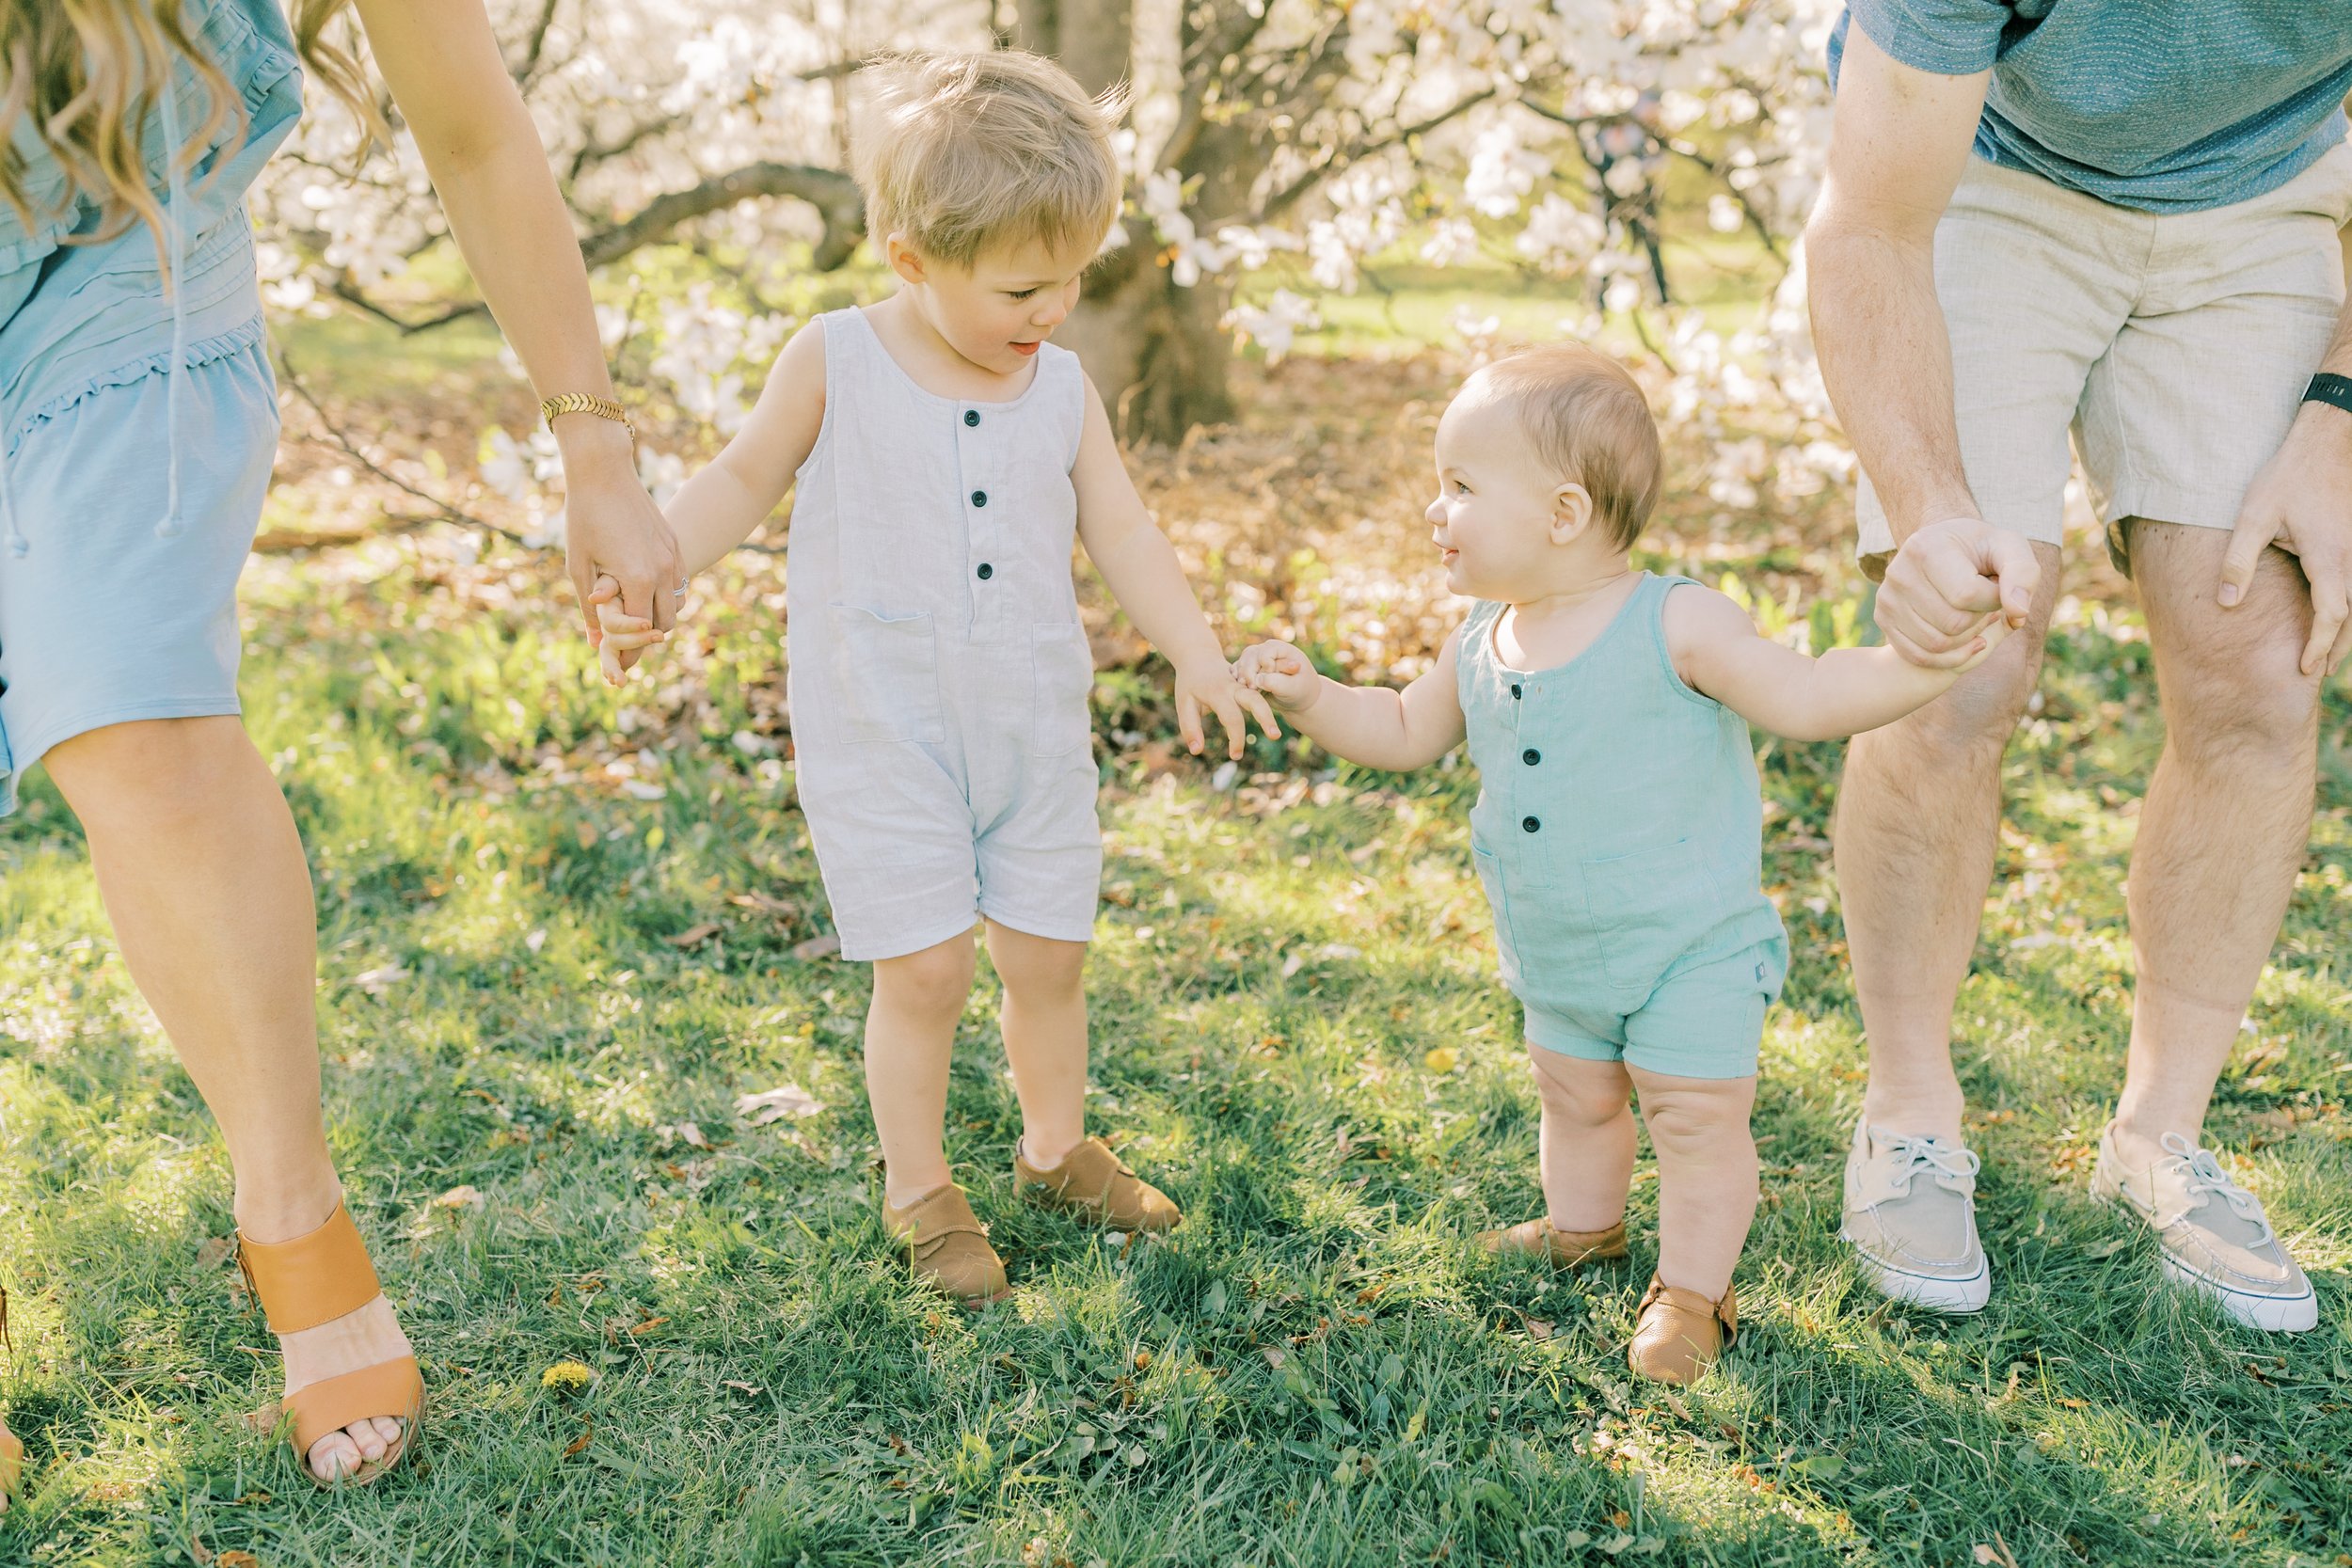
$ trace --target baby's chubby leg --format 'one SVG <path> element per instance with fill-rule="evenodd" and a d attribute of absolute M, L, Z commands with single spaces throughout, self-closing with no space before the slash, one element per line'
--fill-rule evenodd
<path fill-rule="evenodd" d="M 1032 1167 L 1042 1170 L 1057 1168 L 1084 1137 L 1084 1104 L 1089 1061 L 1089 1024 L 1083 979 L 1089 943 L 1034 936 L 990 920 L 986 927 L 990 958 L 1004 986 L 1003 1036 L 1025 1122 L 1021 1149 Z"/>
<path fill-rule="evenodd" d="M 869 1101 L 885 1164 L 885 1200 L 900 1210 L 951 1180 L 944 1148 L 944 1124 L 950 1055 L 956 1027 L 967 1002 L 975 973 L 975 943 L 969 931 L 930 947 L 873 964 L 873 994 L 866 1022 L 865 1055 Z"/>
<path fill-rule="evenodd" d="M 1629 1069 L 1660 1169 L 1660 1246 L 1657 1275 L 1665 1285 L 1692 1291 L 1711 1302 L 1720 1300 L 1729 1286 L 1758 1200 L 1758 1164 L 1749 1122 L 1757 1079 L 1709 1079 L 1666 1075 L 1636 1067 Z"/>
<path fill-rule="evenodd" d="M 1528 1045 L 1541 1104 L 1539 1171 L 1550 1225 L 1559 1231 L 1598 1232 L 1617 1224 L 1623 1217 L 1634 1164 L 1635 1129 L 1629 1096 L 1633 1082 L 1621 1061 L 1590 1059 L 1554 1051 L 1531 1041 Z"/>

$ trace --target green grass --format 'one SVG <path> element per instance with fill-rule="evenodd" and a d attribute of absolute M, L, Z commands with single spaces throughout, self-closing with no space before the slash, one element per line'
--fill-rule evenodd
<path fill-rule="evenodd" d="M 1008 1200 L 1016 1117 L 984 977 L 958 1041 L 949 1149 L 1014 1267 L 1016 1300 L 971 1319 L 916 1291 L 881 1245 L 856 1049 L 866 972 L 792 950 L 827 927 L 788 775 L 729 738 L 774 729 L 774 626 L 753 603 L 703 622 L 707 694 L 593 686 L 544 569 L 501 555 L 483 566 L 265 566 L 248 582 L 250 721 L 298 811 L 320 884 L 322 1021 L 331 1133 L 358 1215 L 432 1385 L 426 1468 L 365 1493 L 322 1497 L 238 1418 L 275 1393 L 268 1337 L 198 1250 L 230 1228 L 226 1163 L 196 1095 L 125 981 L 70 818 L 43 783 L 0 836 L 0 1233 L 14 1338 L 0 1403 L 31 1449 L 30 1494 L 0 1527 L 1 1562 L 344 1564 L 1533 1564 L 1616 1559 L 1682 1564 L 1964 1564 L 1997 1538 L 2019 1564 L 2327 1563 L 2344 1549 L 2352 1430 L 2352 1128 L 2341 1107 L 2352 1016 L 2352 708 L 2330 697 L 2328 771 L 2309 869 L 2213 1120 L 2321 1283 L 2322 1328 L 2292 1340 L 2256 1338 L 2160 1287 L 2151 1247 L 2087 1202 L 2087 1156 L 2120 1073 L 2129 958 L 2118 888 L 2156 730 L 2143 643 L 2080 623 L 2056 640 L 2046 705 L 2010 753 L 2013 832 L 1958 1022 L 1998 1292 L 1980 1319 L 1950 1323 L 1891 1307 L 1858 1286 L 1832 1236 L 1862 1056 L 1821 835 L 1837 749 L 1769 748 L 1770 880 L 1787 907 L 1796 970 L 1768 1029 L 1760 1110 L 1767 1201 L 1740 1274 L 1746 1338 L 1714 1378 L 1678 1396 L 1629 1384 L 1620 1359 L 1654 1237 L 1654 1176 L 1636 1181 L 1634 1264 L 1572 1279 L 1477 1257 L 1470 1232 L 1535 1212 L 1534 1102 L 1464 843 L 1469 770 L 1324 780 L 1269 745 L 1234 791 L 1110 758 L 1105 896 L 1094 964 L 1096 1122 L 1191 1212 L 1171 1242 L 1122 1248 Z M 735 1095 L 800 1083 L 826 1108 L 782 1132 L 738 1120 Z M 543 1389 L 542 1370 L 570 1357 L 597 1372 L 578 1395 Z M 621 789 L 615 758 L 666 792 L 645 802 Z"/>

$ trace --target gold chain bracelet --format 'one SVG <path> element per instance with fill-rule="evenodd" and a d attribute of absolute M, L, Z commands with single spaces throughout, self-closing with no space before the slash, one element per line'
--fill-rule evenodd
<path fill-rule="evenodd" d="M 570 392 L 544 399 L 539 405 L 542 416 L 551 428 L 553 420 L 561 414 L 575 412 L 585 413 L 622 424 L 634 440 L 635 433 L 633 423 L 621 404 L 611 399 L 581 392 Z"/>

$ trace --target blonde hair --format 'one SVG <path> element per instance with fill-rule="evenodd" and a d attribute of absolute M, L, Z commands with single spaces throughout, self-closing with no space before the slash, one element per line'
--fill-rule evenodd
<path fill-rule="evenodd" d="M 1659 433 L 1643 391 L 1621 363 L 1580 342 L 1562 342 L 1521 350 L 1484 367 L 1472 380 L 1487 401 L 1510 406 L 1541 461 L 1558 474 L 1582 485 L 1592 499 L 1595 513 L 1617 546 L 1629 548 L 1641 534 L 1657 504 L 1663 471 Z"/>
<path fill-rule="evenodd" d="M 65 243 L 95 243 L 113 238 L 137 220 L 163 240 L 163 214 L 150 187 L 144 154 L 144 128 L 169 86 L 173 62 L 184 60 L 195 72 L 205 100 L 201 120 L 169 156 L 183 167 L 192 166 L 226 124 L 245 120 L 240 96 L 215 63 L 198 48 L 187 26 L 185 0 L 0 0 L 0 40 L 5 40 L 5 84 L 0 86 L 0 196 L 26 226 L 61 214 L 78 194 L 96 202 L 102 216 L 96 233 Z M 361 69 L 351 53 L 325 40 L 325 30 L 349 0 L 297 0 L 292 21 L 297 46 L 309 68 L 373 131 L 382 126 Z M 14 137 L 21 119 L 28 116 L 36 140 L 67 176 L 52 211 L 37 211 L 26 161 Z"/>
<path fill-rule="evenodd" d="M 1124 108 L 1120 90 L 1091 100 L 1065 70 L 1048 58 L 1017 50 L 961 55 L 887 56 L 867 70 L 871 101 L 853 151 L 854 175 L 866 199 L 869 232 L 881 237 L 897 231 L 925 259 L 968 268 L 984 251 L 1034 241 L 1054 248 L 1098 245 L 1117 220 L 1121 199 L 1121 180 L 1111 134 Z"/>

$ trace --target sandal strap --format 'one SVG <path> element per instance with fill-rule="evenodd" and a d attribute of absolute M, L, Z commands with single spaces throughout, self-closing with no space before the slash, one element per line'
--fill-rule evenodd
<path fill-rule="evenodd" d="M 23 1470 L 24 1448 L 21 1440 L 4 1426 L 0 1426 L 0 1494 L 13 1497 L 18 1491 Z"/>
<path fill-rule="evenodd" d="M 239 1231 L 237 1259 L 249 1291 L 263 1307 L 271 1331 L 280 1335 L 300 1332 L 348 1315 L 380 1295 L 380 1285 L 361 1238 L 346 1208 L 340 1203 L 332 1215 L 313 1231 L 283 1243 L 257 1243 Z"/>
<path fill-rule="evenodd" d="M 1710 1302 L 1698 1292 L 1667 1285 L 1654 1275 L 1636 1312 L 1646 1312 L 1653 1303 L 1661 1302 L 1671 1309 L 1691 1319 L 1702 1322 L 1709 1318 L 1716 1319 L 1724 1330 L 1724 1343 L 1726 1348 L 1736 1341 L 1738 1334 L 1738 1315 L 1735 1287 L 1727 1286 L 1721 1302 Z"/>
<path fill-rule="evenodd" d="M 294 1448 L 306 1461 L 310 1449 L 320 1438 L 371 1417 L 389 1417 L 404 1420 L 412 1433 L 421 1411 L 424 1386 L 414 1356 L 404 1356 L 306 1386 L 284 1398 L 280 1408 L 294 1419 Z"/>
<path fill-rule="evenodd" d="M 885 1203 L 885 1228 L 897 1241 L 924 1252 L 939 1241 L 960 1233 L 986 1237 L 987 1227 L 972 1211 L 961 1188 L 951 1184 L 934 1191 L 902 1211 L 891 1212 Z"/>

